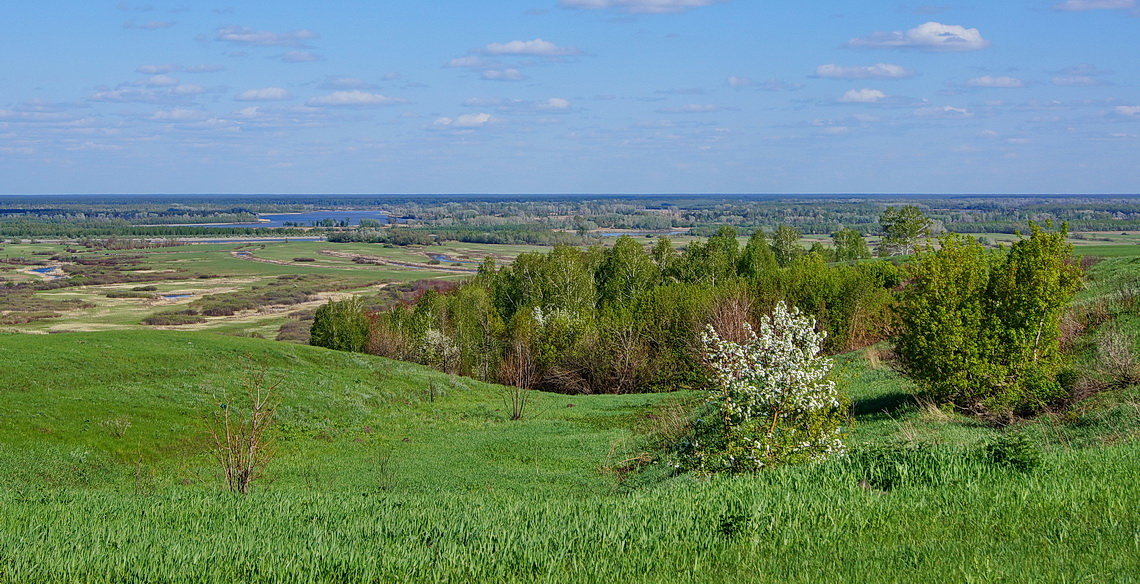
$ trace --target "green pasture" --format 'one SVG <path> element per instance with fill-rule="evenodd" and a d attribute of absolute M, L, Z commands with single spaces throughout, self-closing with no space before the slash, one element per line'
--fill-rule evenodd
<path fill-rule="evenodd" d="M 50 335 L 1 335 L 0 498 L 0 582 L 359 582 L 843 582 L 1133 582 L 1140 572 L 1140 395 L 1135 388 L 1112 392 L 1071 413 L 1047 416 L 1004 430 L 914 400 L 912 385 L 881 363 L 875 350 L 840 356 L 837 369 L 854 399 L 849 455 L 832 461 L 732 478 L 705 479 L 673 473 L 667 459 L 639 468 L 628 463 L 650 453 L 670 411 L 701 399 L 698 393 L 572 396 L 534 392 L 522 421 L 507 419 L 504 388 L 372 356 L 206 333 L 115 331 Z M 211 457 L 203 421 L 222 404 L 234 403 L 251 366 L 281 385 L 274 458 L 265 476 L 245 498 L 226 493 Z M 987 458 L 986 444 L 1010 432 L 1028 435 L 1043 459 L 1040 467 L 1023 470 Z"/>

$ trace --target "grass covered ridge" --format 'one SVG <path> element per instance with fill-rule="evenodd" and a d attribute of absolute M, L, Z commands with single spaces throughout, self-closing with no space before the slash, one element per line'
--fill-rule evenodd
<path fill-rule="evenodd" d="M 857 417 L 851 456 L 823 463 L 713 480 L 672 477 L 666 464 L 652 464 L 626 472 L 622 464 L 643 456 L 674 402 L 694 395 L 567 396 L 537 393 L 523 421 L 508 422 L 501 388 L 377 357 L 205 333 L 120 331 L 39 336 L 0 335 L 0 400 L 0 582 L 311 582 L 336 581 L 657 582 L 1134 581 L 1140 570 L 1139 394 L 1133 388 L 1106 393 L 1080 412 L 1042 418 L 1015 431 L 1028 437 L 1042 464 L 1026 471 L 993 455 L 992 445 L 1007 433 L 914 401 L 907 381 L 858 353 L 841 358 L 840 371 L 849 379 Z M 206 453 L 199 418 L 217 402 L 217 392 L 242 376 L 248 358 L 283 378 L 277 453 L 266 477 L 247 498 L 227 494 Z"/>

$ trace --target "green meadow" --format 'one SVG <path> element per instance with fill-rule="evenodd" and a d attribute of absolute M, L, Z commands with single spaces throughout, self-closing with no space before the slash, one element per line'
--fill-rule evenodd
<path fill-rule="evenodd" d="M 670 453 L 700 392 L 621 395 L 561 395 L 532 391 L 522 420 L 509 420 L 508 389 L 384 358 L 232 335 L 249 333 L 251 322 L 234 319 L 206 331 L 157 330 L 132 324 L 141 314 L 104 299 L 99 305 L 122 329 L 39 335 L 0 333 L 0 583 L 92 582 L 1137 582 L 1140 573 L 1140 387 L 1107 390 L 1075 405 L 1001 428 L 928 403 L 889 364 L 889 346 L 837 356 L 837 373 L 853 400 L 847 454 L 825 462 L 785 467 L 746 476 L 706 478 L 675 472 Z M 245 497 L 228 492 L 212 452 L 207 420 L 248 386 L 251 369 L 278 383 L 271 462 Z M 340 274 L 361 292 L 387 267 L 320 260 L 322 265 L 286 266 L 232 257 L 237 245 L 143 249 L 148 269 L 222 273 L 236 291 L 287 270 Z M 1140 276 L 1140 256 L 1099 261 L 1075 306 L 1097 306 L 1135 339 L 1140 336 L 1140 318 L 1122 301 Z M 290 243 L 279 249 L 241 248 L 266 259 L 314 256 L 328 244 Z M 1091 329 L 1073 343 L 1072 370 L 1092 369 L 1099 333 Z M 193 279 L 157 283 L 160 292 L 201 290 L 220 283 Z M 100 290 L 45 290 L 37 294 L 87 294 L 94 301 Z"/>

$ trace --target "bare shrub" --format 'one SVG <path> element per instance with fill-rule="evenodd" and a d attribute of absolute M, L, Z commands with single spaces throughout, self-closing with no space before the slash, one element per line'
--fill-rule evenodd
<path fill-rule="evenodd" d="M 529 346 L 523 340 L 516 340 L 509 350 L 499 370 L 500 380 L 506 387 L 503 397 L 511 420 L 518 420 L 523 417 L 530 396 L 529 392 L 535 381 L 537 369 L 534 357 Z"/>
<path fill-rule="evenodd" d="M 227 486 L 233 493 L 247 494 L 254 481 L 261 477 L 272 456 L 271 431 L 275 424 L 275 412 L 278 404 L 276 394 L 282 380 L 270 380 L 266 368 L 250 365 L 239 390 L 234 394 L 223 388 L 221 395 L 216 395 L 217 407 L 206 416 L 206 423 L 212 446 L 211 453 L 223 471 Z"/>
<path fill-rule="evenodd" d="M 399 360 L 404 360 L 408 357 L 410 344 L 405 334 L 393 327 L 387 319 L 380 318 L 375 315 L 370 315 L 370 323 L 368 339 L 366 346 L 366 352 L 372 354 Z"/>
<path fill-rule="evenodd" d="M 739 343 L 747 341 L 749 337 L 749 331 L 744 324 L 753 325 L 751 316 L 752 302 L 743 292 L 719 298 L 714 304 L 709 323 L 721 339 Z"/>

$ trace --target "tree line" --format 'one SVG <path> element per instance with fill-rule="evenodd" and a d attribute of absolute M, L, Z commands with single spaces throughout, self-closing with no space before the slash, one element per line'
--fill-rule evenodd
<path fill-rule="evenodd" d="M 509 265 L 498 269 L 491 260 L 484 263 L 475 277 L 448 294 L 427 291 L 417 302 L 370 314 L 357 302 L 331 303 L 319 311 L 313 323 L 313 344 L 419 362 L 442 370 L 525 387 L 572 393 L 620 393 L 702 386 L 707 376 L 701 360 L 701 333 L 708 322 L 725 338 L 740 337 L 745 322 L 756 322 L 782 300 L 814 317 L 827 334 L 826 349 L 834 353 L 873 343 L 889 334 L 892 291 L 902 280 L 899 268 L 887 261 L 835 263 L 833 255 L 801 248 L 796 230 L 757 231 L 741 246 L 734 228 L 725 227 L 712 237 L 677 251 L 668 238 L 661 238 L 649 249 L 628 236 L 619 237 L 612 247 L 576 248 L 559 244 L 549 253 L 524 253 Z M 870 254 L 858 233 L 844 233 L 835 240 L 850 254 L 866 257 Z"/>

